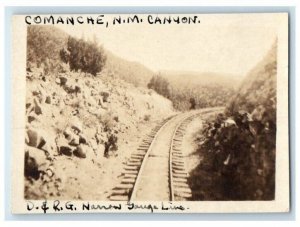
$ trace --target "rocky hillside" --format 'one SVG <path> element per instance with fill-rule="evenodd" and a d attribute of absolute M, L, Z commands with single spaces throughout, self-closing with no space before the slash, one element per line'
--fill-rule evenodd
<path fill-rule="evenodd" d="M 93 199 L 106 200 L 107 193 L 114 184 L 122 167 L 122 162 L 136 149 L 142 138 L 146 134 L 160 121 L 174 114 L 171 102 L 156 93 L 145 88 L 139 87 L 121 80 L 118 74 L 106 68 L 95 76 L 87 73 L 71 72 L 66 64 L 62 63 L 58 57 L 60 48 L 64 48 L 65 34 L 52 27 L 42 26 L 37 29 L 30 26 L 28 30 L 28 65 L 26 79 L 26 122 L 25 157 L 25 198 L 30 199 L 54 198 L 67 199 Z M 49 54 L 44 50 L 55 50 Z M 38 48 L 33 44 L 38 43 Z M 46 68 L 45 62 L 49 63 Z"/>
<path fill-rule="evenodd" d="M 275 42 L 271 49 L 261 61 L 249 72 L 241 85 L 238 90 L 237 94 L 233 98 L 231 102 L 228 107 L 228 112 L 233 113 L 242 110 L 252 113 L 255 109 L 257 112 L 259 108 L 263 108 L 268 112 L 272 113 L 276 112 L 276 83 L 277 61 L 277 47 Z M 275 115 L 273 120 L 276 120 Z"/>
<path fill-rule="evenodd" d="M 275 43 L 266 55 L 249 73 L 243 82 L 234 98 L 229 104 L 225 114 L 219 114 L 215 118 L 207 120 L 197 139 L 199 145 L 198 152 L 202 160 L 200 164 L 191 172 L 190 184 L 194 191 L 193 196 L 195 200 L 273 200 L 275 196 L 276 132 L 276 86 L 277 64 L 277 45 Z"/>
<path fill-rule="evenodd" d="M 69 185 L 70 177 L 76 177 L 81 184 L 90 182 L 85 176 L 78 172 L 84 172 L 92 168 L 97 172 L 108 158 L 128 154 L 131 141 L 128 135 L 132 135 L 132 141 L 143 135 L 143 127 L 149 127 L 164 118 L 172 114 L 172 106 L 170 101 L 146 89 L 136 87 L 123 81 L 106 77 L 104 71 L 101 77 L 97 78 L 90 75 L 85 76 L 70 72 L 47 78 L 37 71 L 27 73 L 26 124 L 26 148 L 25 173 L 27 185 L 25 191 L 25 196 L 29 198 L 40 198 L 40 196 L 57 196 L 62 195 L 67 196 L 70 192 L 62 187 Z M 76 168 L 81 166 L 80 160 L 85 159 L 83 163 L 91 165 L 80 170 Z M 84 194 L 79 196 L 84 197 Z"/>

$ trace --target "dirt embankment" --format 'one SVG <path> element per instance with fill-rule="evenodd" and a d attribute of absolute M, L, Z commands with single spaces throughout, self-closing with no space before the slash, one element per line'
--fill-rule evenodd
<path fill-rule="evenodd" d="M 40 71 L 27 72 L 26 118 L 25 179 L 25 199 L 56 199 L 83 199 L 106 200 L 110 190 L 115 183 L 122 168 L 122 164 L 139 143 L 143 136 L 151 130 L 158 122 L 174 113 L 170 101 L 147 89 L 136 87 L 123 81 L 109 77 L 104 71 L 99 77 L 69 72 L 57 75 L 44 76 Z"/>

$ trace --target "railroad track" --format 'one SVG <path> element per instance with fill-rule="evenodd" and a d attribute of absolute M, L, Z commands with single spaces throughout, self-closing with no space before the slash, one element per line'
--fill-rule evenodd
<path fill-rule="evenodd" d="M 147 181 L 156 177 L 151 176 L 151 169 L 152 163 L 161 162 L 161 165 L 167 165 L 163 172 L 168 172 L 164 178 L 168 183 L 168 188 L 164 191 L 168 191 L 165 200 L 172 201 L 190 200 L 192 193 L 187 182 L 188 176 L 185 164 L 185 158 L 181 150 L 181 147 L 186 128 L 191 121 L 200 114 L 204 114 L 212 112 L 212 110 L 204 110 L 206 111 L 188 113 L 173 116 L 166 119 L 154 128 L 145 138 L 141 143 L 136 151 L 131 154 L 131 156 L 127 162 L 121 175 L 121 182 L 113 189 L 109 199 L 112 201 L 124 201 L 147 200 L 147 198 L 138 195 L 142 188 L 148 188 Z M 169 139 L 170 143 L 167 145 L 167 149 L 164 156 L 159 155 L 153 151 L 155 146 L 159 139 L 159 135 L 166 127 L 171 127 L 172 132 Z M 151 194 L 153 192 L 149 189 L 145 193 Z M 158 173 L 162 178 L 164 173 Z M 155 184 L 160 184 L 159 179 Z"/>

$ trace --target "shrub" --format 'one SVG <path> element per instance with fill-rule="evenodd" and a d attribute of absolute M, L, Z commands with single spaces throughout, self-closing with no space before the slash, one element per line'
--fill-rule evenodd
<path fill-rule="evenodd" d="M 144 121 L 149 121 L 151 116 L 148 114 L 146 115 L 144 115 Z"/>
<path fill-rule="evenodd" d="M 76 72 L 80 70 L 82 72 L 89 73 L 95 76 L 102 70 L 104 66 L 106 61 L 106 57 L 102 48 L 98 46 L 97 42 L 88 42 L 81 39 L 77 39 L 69 36 L 67 44 L 67 49 L 64 48 L 60 50 L 60 56 L 61 60 L 69 64 L 71 70 Z"/>
<path fill-rule="evenodd" d="M 153 89 L 154 90 L 159 94 L 167 98 L 170 98 L 170 88 L 168 80 L 164 78 L 159 75 L 152 77 L 150 81 L 147 86 L 148 86 L 149 89 Z"/>
<path fill-rule="evenodd" d="M 273 122 L 268 113 L 264 111 L 260 120 L 252 120 L 249 113 L 245 112 L 236 112 L 228 118 L 223 114 L 218 115 L 214 120 L 207 123 L 201 133 L 203 135 L 201 144 L 199 140 L 199 150 L 203 156 L 202 164 L 199 167 L 198 171 L 208 171 L 211 176 L 215 176 L 212 180 L 212 187 L 219 185 L 221 194 L 219 199 L 226 200 L 270 200 L 274 199 L 275 193 L 275 166 L 276 134 L 276 122 Z M 206 193 L 215 189 L 208 187 Z"/>

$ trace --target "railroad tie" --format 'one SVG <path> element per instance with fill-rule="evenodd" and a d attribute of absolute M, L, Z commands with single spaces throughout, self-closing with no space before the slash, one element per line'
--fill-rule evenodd
<path fill-rule="evenodd" d="M 175 151 L 180 151 L 182 150 L 173 146 L 173 148 L 171 148 Z"/>
<path fill-rule="evenodd" d="M 125 174 L 123 178 L 127 178 L 136 179 L 137 175 L 138 174 L 127 174 L 129 173 Z"/>
<path fill-rule="evenodd" d="M 182 159 L 183 157 L 183 155 L 175 154 L 173 154 L 173 157 L 180 158 Z"/>
<path fill-rule="evenodd" d="M 173 155 L 172 160 L 174 162 L 185 163 L 181 160 L 183 159 L 179 157 L 174 157 Z"/>
<path fill-rule="evenodd" d="M 130 161 L 126 163 L 126 165 L 131 167 L 138 166 L 141 164 L 141 161 L 138 162 Z"/>
<path fill-rule="evenodd" d="M 110 200 L 113 201 L 128 201 L 129 200 L 128 195 L 112 195 L 114 196 L 110 196 Z"/>
<path fill-rule="evenodd" d="M 121 180 L 121 184 L 134 184 L 135 183 L 135 179 L 133 178 L 125 178 Z"/>
<path fill-rule="evenodd" d="M 173 167 L 173 173 L 179 174 L 183 174 L 188 175 L 186 171 L 185 170 L 181 170 L 175 169 Z"/>
<path fill-rule="evenodd" d="M 175 183 L 180 183 L 178 182 L 183 183 L 187 183 L 187 179 L 185 178 L 174 178 L 173 181 Z"/>
<path fill-rule="evenodd" d="M 146 154 L 147 148 L 145 147 L 140 147 L 136 149 L 139 151 L 144 151 Z"/>
<path fill-rule="evenodd" d="M 184 162 L 180 160 L 175 160 L 177 161 L 173 160 L 172 159 L 172 164 L 175 165 L 180 166 L 184 166 L 185 163 Z"/>
<path fill-rule="evenodd" d="M 113 189 L 112 192 L 111 196 L 116 195 L 128 195 L 130 191 L 131 190 L 125 189 Z"/>
<path fill-rule="evenodd" d="M 133 174 L 131 175 L 136 174 L 134 175 L 138 174 L 138 171 L 137 170 L 123 170 L 122 173 L 124 175 L 129 174 Z"/>
<path fill-rule="evenodd" d="M 184 182 L 173 182 L 173 183 L 176 189 L 177 188 L 186 188 L 190 189 L 188 184 Z"/>
<path fill-rule="evenodd" d="M 177 193 L 183 193 L 192 194 L 192 192 L 190 188 L 180 188 L 182 187 L 178 188 L 180 187 L 176 188 L 178 187 L 174 188 L 174 192 Z"/>
<path fill-rule="evenodd" d="M 176 170 L 181 171 L 185 171 L 185 170 L 184 166 L 173 165 L 173 169 Z"/>
<path fill-rule="evenodd" d="M 134 152 L 136 153 L 133 153 L 132 152 L 131 157 L 138 158 L 143 158 L 145 154 L 143 153 L 145 152 Z"/>
<path fill-rule="evenodd" d="M 130 183 L 126 184 L 121 184 L 123 183 L 119 184 L 116 186 L 116 189 L 132 189 L 133 188 L 133 184 L 128 184 Z"/>
<path fill-rule="evenodd" d="M 171 153 L 174 155 L 178 154 L 181 155 L 182 155 L 182 152 L 177 150 L 175 150 Z"/>
<path fill-rule="evenodd" d="M 141 162 L 142 161 L 144 156 L 138 156 L 140 157 L 135 156 L 131 156 L 129 160 L 132 161 L 137 162 Z"/>
<path fill-rule="evenodd" d="M 127 170 L 137 170 L 140 168 L 137 166 L 125 166 L 124 169 Z"/>

